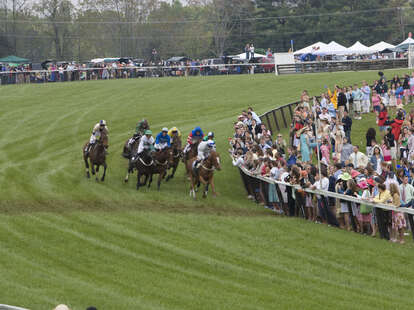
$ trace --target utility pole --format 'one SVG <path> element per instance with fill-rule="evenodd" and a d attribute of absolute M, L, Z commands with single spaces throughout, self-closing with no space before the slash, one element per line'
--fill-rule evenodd
<path fill-rule="evenodd" d="M 402 36 L 402 40 L 405 40 L 405 32 L 404 15 L 404 8 L 402 7 L 398 7 L 398 9 L 400 28 Z"/>

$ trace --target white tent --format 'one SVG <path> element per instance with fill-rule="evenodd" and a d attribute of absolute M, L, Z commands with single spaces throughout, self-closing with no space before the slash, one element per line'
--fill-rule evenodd
<path fill-rule="evenodd" d="M 355 54 L 371 54 L 375 52 L 369 48 L 358 41 L 357 41 L 344 52 L 344 54 L 348 55 Z"/>
<path fill-rule="evenodd" d="M 301 49 L 294 52 L 294 55 L 298 55 L 310 53 L 313 53 L 321 49 L 322 48 L 327 46 L 328 45 L 322 42 L 317 42 L 315 43 L 310 45 L 306 47 Z"/>
<path fill-rule="evenodd" d="M 395 48 L 395 46 L 391 44 L 387 43 L 383 41 L 381 41 L 369 47 L 369 48 L 375 52 L 377 52 L 382 51 L 386 49 L 390 49 Z"/>
<path fill-rule="evenodd" d="M 237 55 L 230 56 L 228 56 L 236 59 L 245 60 L 246 60 L 246 54 L 245 52 Z M 266 57 L 266 55 L 263 55 L 258 53 L 254 53 L 254 56 L 255 58 Z"/>
<path fill-rule="evenodd" d="M 321 48 L 321 49 L 314 53 L 314 54 L 319 55 L 340 55 L 344 54 L 347 50 L 347 48 L 341 45 L 334 41 L 332 41 L 326 46 Z"/>
<path fill-rule="evenodd" d="M 408 49 L 408 46 L 413 45 L 414 45 L 414 39 L 411 38 L 413 37 L 408 37 L 408 38 L 396 46 L 397 48 L 405 50 Z"/>

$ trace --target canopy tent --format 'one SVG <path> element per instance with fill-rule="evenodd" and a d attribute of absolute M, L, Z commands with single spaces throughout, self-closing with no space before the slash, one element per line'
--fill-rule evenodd
<path fill-rule="evenodd" d="M 327 46 L 323 47 L 314 53 L 314 54 L 319 55 L 339 55 L 344 54 L 347 50 L 347 48 L 341 45 L 334 41 L 331 41 Z"/>
<path fill-rule="evenodd" d="M 382 41 L 368 47 L 375 52 L 379 52 L 387 49 L 391 49 L 395 48 L 395 46 L 386 42 Z"/>
<path fill-rule="evenodd" d="M 246 59 L 246 54 L 245 52 L 237 55 L 228 56 L 229 58 L 233 58 L 241 60 L 246 60 L 247 58 Z M 254 53 L 254 58 L 262 58 L 267 56 L 262 54 L 256 53 Z"/>
<path fill-rule="evenodd" d="M 12 55 L 2 58 L 0 58 L 0 63 L 16 63 L 21 64 L 26 63 L 30 63 L 30 60 L 28 59 L 23 58 Z"/>
<path fill-rule="evenodd" d="M 360 54 L 358 55 L 365 54 L 371 54 L 375 52 L 369 48 L 358 41 L 357 41 L 344 52 L 344 54 L 348 55 L 355 54 Z"/>
<path fill-rule="evenodd" d="M 408 38 L 396 46 L 397 49 L 402 50 L 408 50 L 408 48 L 410 45 L 414 45 L 414 39 L 411 38 L 413 37 L 408 37 Z"/>
<path fill-rule="evenodd" d="M 322 48 L 327 46 L 328 45 L 322 42 L 317 42 L 313 44 L 301 49 L 294 52 L 294 55 L 298 55 L 305 54 L 313 53 L 321 49 Z"/>

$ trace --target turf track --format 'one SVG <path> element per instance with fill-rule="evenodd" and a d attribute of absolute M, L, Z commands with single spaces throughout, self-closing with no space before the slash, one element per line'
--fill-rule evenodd
<path fill-rule="evenodd" d="M 348 84 L 365 79 L 370 81 L 377 77 L 375 73 L 363 72 L 274 77 L 270 75 L 194 78 L 177 78 L 65 83 L 59 84 L 9 86 L 0 88 L 0 277 L 0 302 L 23 306 L 33 309 L 48 309 L 60 302 L 68 303 L 73 309 L 83 309 L 93 303 L 100 309 L 252 309 L 289 308 L 318 309 L 322 308 L 411 309 L 414 303 L 411 291 L 413 275 L 413 248 L 411 244 L 400 246 L 296 219 L 279 218 L 246 200 L 237 170 L 231 167 L 227 153 L 227 138 L 232 132 L 232 123 L 239 111 L 252 104 L 257 112 L 264 112 L 278 105 L 297 100 L 302 89 L 306 89 L 312 94 L 320 92 L 325 84 Z M 162 186 L 160 192 L 145 189 L 137 193 L 133 184 L 122 184 L 126 164 L 120 155 L 122 145 L 130 135 L 137 120 L 146 116 L 155 132 L 164 127 L 178 126 L 185 134 L 196 125 L 215 131 L 224 169 L 216 175 L 216 185 L 220 196 L 216 199 L 191 201 L 181 165 L 175 180 Z M 89 137 L 91 128 L 96 121 L 103 118 L 108 121 L 110 132 L 109 171 L 104 185 L 85 179 L 81 158 L 81 146 Z M 371 117 L 355 124 L 353 140 L 360 139 L 368 126 L 376 124 Z"/>

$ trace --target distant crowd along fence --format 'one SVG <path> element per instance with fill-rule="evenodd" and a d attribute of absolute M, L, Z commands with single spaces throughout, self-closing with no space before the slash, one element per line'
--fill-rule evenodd
<path fill-rule="evenodd" d="M 67 69 L 40 70 L 22 71 L 8 71 L 0 72 L 0 85 L 34 83 L 61 82 L 95 80 L 116 79 L 160 77 L 204 76 L 217 75 L 245 74 L 269 73 L 274 72 L 274 63 L 241 63 L 239 64 L 221 64 L 199 65 L 149 66 L 136 66 L 114 67 L 110 66 L 106 67 L 82 67 L 69 70 Z"/>
<path fill-rule="evenodd" d="M 389 240 L 390 236 L 389 228 L 391 225 L 392 217 L 391 212 L 404 212 L 408 220 L 411 229 L 413 240 L 414 238 L 414 210 L 409 208 L 397 208 L 391 205 L 374 203 L 367 201 L 363 201 L 355 197 L 322 190 L 303 189 L 299 185 L 295 185 L 254 174 L 243 167 L 238 167 L 246 192 L 256 200 L 256 202 L 262 201 L 267 205 L 272 205 L 269 201 L 269 186 L 274 183 L 280 202 L 286 204 L 290 216 L 297 216 L 305 219 L 306 200 L 299 192 L 305 192 L 311 194 L 319 195 L 323 201 L 323 206 L 318 208 L 328 223 L 334 226 L 339 226 L 336 216 L 336 211 L 332 210 L 328 207 L 336 203 L 329 201 L 339 199 L 347 203 L 348 210 L 349 214 L 353 214 L 352 207 L 352 203 L 362 204 L 373 207 L 373 211 L 377 220 L 379 233 L 381 238 Z M 353 216 L 350 217 L 353 232 L 357 232 L 357 224 Z M 286 193 L 286 202 L 284 199 L 282 193 Z M 295 194 L 296 199 L 293 198 L 292 194 Z"/>
<path fill-rule="evenodd" d="M 82 67 L 70 70 L 60 70 L 57 68 L 50 70 L 14 71 L 6 71 L 0 72 L 0 85 L 32 83 L 79 81 L 109 79 L 120 79 L 146 77 L 195 76 L 199 75 L 203 76 L 216 75 L 246 74 L 269 73 L 273 72 L 278 75 L 283 74 L 346 71 L 375 70 L 397 68 L 407 68 L 409 60 L 405 59 L 352 60 L 344 61 L 297 62 L 293 64 L 277 64 L 271 59 L 265 59 L 265 62 L 255 63 L 221 64 L 193 65 L 155 66 L 130 66 L 114 68 L 110 66 L 105 68 L 101 67 Z"/>

